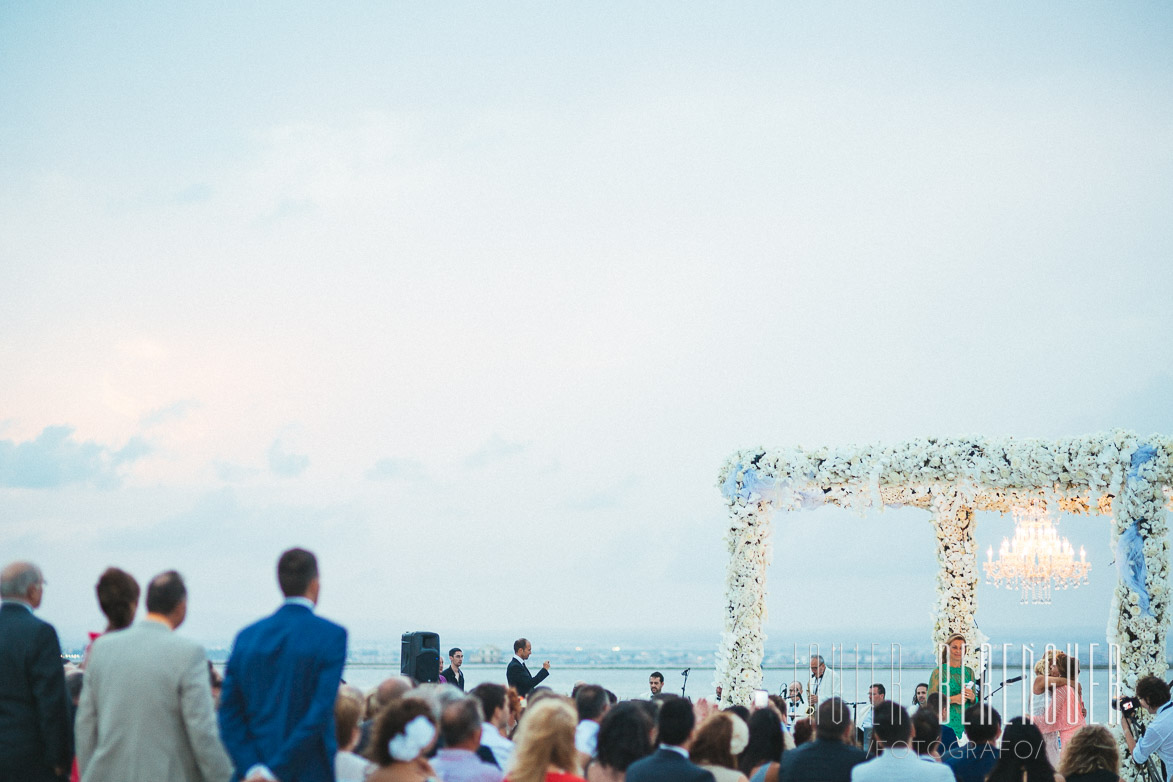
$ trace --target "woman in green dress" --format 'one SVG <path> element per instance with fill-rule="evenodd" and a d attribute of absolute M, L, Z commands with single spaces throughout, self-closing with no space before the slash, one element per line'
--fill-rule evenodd
<path fill-rule="evenodd" d="M 963 719 L 964 711 L 977 700 L 973 688 L 975 677 L 973 670 L 962 663 L 966 644 L 962 634 L 952 634 L 946 641 L 941 657 L 940 663 L 930 676 L 929 685 L 929 692 L 940 692 L 942 701 L 948 701 L 948 724 L 960 738 L 964 730 Z"/>

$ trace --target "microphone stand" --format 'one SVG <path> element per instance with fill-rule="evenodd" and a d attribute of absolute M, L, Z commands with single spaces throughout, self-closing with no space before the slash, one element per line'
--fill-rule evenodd
<path fill-rule="evenodd" d="M 682 697 L 686 697 L 685 692 L 686 692 L 687 682 L 688 676 L 691 669 L 687 667 L 682 673 L 684 680 L 681 693 Z"/>

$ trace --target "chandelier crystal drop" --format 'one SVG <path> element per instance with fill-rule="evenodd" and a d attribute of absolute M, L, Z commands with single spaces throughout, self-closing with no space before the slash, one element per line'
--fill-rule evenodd
<path fill-rule="evenodd" d="M 1004 537 L 996 561 L 990 546 L 984 566 L 987 582 L 997 587 L 1017 588 L 1021 590 L 1021 603 L 1050 604 L 1052 588 L 1060 589 L 1075 588 L 1088 582 L 1087 573 L 1091 569 L 1082 546 L 1079 552 L 1079 560 L 1075 561 L 1073 548 L 1067 539 L 1060 536 L 1056 522 L 1049 514 L 1045 503 L 1040 501 L 1021 507 L 1012 507 L 1015 529 L 1013 540 Z"/>

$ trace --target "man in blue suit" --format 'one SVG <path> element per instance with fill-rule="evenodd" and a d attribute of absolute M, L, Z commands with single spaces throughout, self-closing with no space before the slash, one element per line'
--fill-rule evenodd
<path fill-rule="evenodd" d="M 333 710 L 345 660 L 347 636 L 345 629 L 313 614 L 321 588 L 316 558 L 311 552 L 296 547 L 282 553 L 277 566 L 278 579 L 286 603 L 272 615 L 242 630 L 235 640 L 224 679 L 219 716 L 221 738 L 235 765 L 234 780 L 276 780 L 280 782 L 333 782 L 336 744 Z"/>

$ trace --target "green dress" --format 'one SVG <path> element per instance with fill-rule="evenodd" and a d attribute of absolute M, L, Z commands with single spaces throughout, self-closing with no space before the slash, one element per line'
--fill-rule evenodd
<path fill-rule="evenodd" d="M 947 702 L 951 698 L 962 693 L 965 682 L 972 682 L 976 680 L 973 671 L 970 667 L 955 667 L 939 665 L 931 674 L 928 686 L 929 692 L 938 691 L 942 693 L 942 699 Z M 965 709 L 972 705 L 973 701 L 968 701 L 964 704 L 949 703 L 948 718 L 947 723 L 960 739 L 964 730 L 963 717 Z M 947 671 L 947 681 L 942 685 L 940 678 L 942 671 Z"/>

